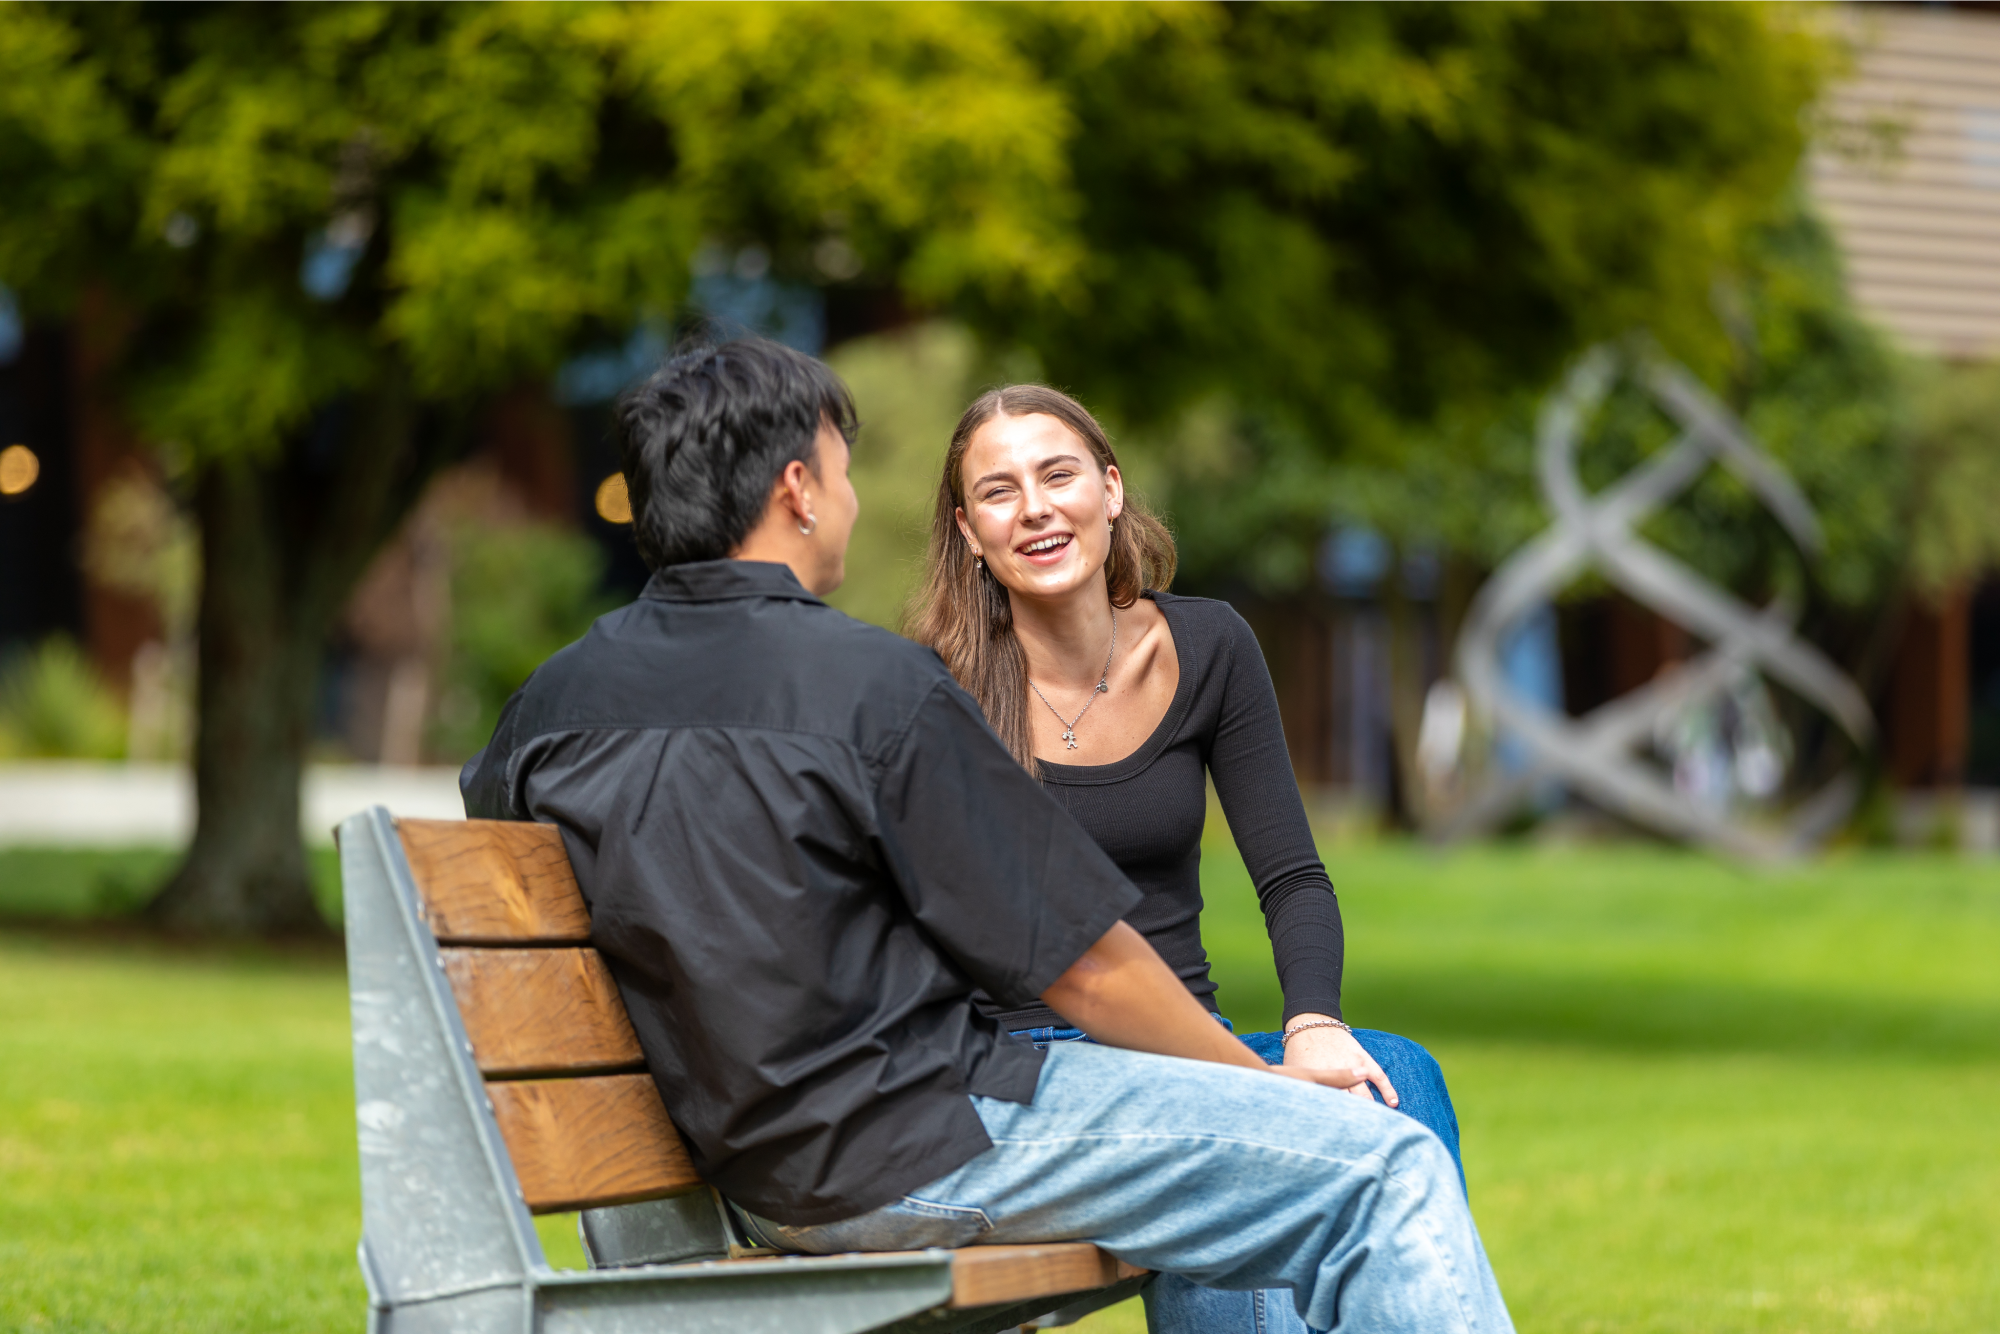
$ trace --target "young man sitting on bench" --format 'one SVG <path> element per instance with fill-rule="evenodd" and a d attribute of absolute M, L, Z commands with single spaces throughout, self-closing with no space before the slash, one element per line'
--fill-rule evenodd
<path fill-rule="evenodd" d="M 744 340 L 674 360 L 625 399 L 618 415 L 639 550 L 655 573 L 641 597 L 546 662 L 506 707 L 491 743 L 464 771 L 468 814 L 559 825 L 592 917 L 592 937 L 617 979 L 652 1073 L 699 1170 L 768 1245 L 811 1253 L 1088 1240 L 1132 1264 L 1231 1289 L 1288 1287 L 1313 1330 L 1495 1333 L 1512 1328 L 1446 1151 L 1419 1123 L 1371 1102 L 1331 1094 L 1359 1074 L 1267 1067 L 1205 1012 L 1140 935 L 1120 921 L 1138 895 L 1100 850 L 1013 760 L 933 652 L 827 608 L 816 596 L 838 587 L 858 504 L 846 473 L 855 415 L 846 390 L 822 363 L 766 341 Z M 1042 1051 L 1007 1038 L 970 1003 L 975 987 L 1007 1006 L 1042 1000 L 1097 1040 Z"/>

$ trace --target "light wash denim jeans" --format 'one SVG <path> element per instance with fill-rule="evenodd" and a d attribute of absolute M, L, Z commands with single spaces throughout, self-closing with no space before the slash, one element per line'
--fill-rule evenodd
<path fill-rule="evenodd" d="M 1276 1289 L 1247 1292 L 1204 1287 L 1179 1274 L 1161 1274 L 1144 1290 L 1149 1334 L 1299 1334 L 1305 1327 L 1287 1291 Z M 1398 1093 L 1398 1111 L 1418 1121 L 1436 1134 L 1454 1159 L 1463 1189 L 1464 1178 L 1455 1113 L 1438 1063 L 1421 1045 L 1397 1035 L 1366 1029 L 1354 1029 L 1353 1036 L 1381 1067 Z M 1015 1032 L 1014 1036 L 1046 1050 L 1052 1044 L 1090 1040 L 1080 1029 L 1045 1027 Z M 1269 1065 L 1281 1065 L 1284 1058 L 1282 1032 L 1241 1034 L 1239 1039 Z M 1217 1020 L 1234 1032 L 1231 1021 L 1217 1014 Z M 1383 1098 L 1371 1086 L 1369 1090 L 1379 1104 Z"/>
<path fill-rule="evenodd" d="M 1502 1334 L 1512 1328 L 1450 1158 L 1434 1135 L 1406 1116 L 1338 1092 L 1237 1068 L 1074 1042 L 1050 1048 L 1032 1105 L 971 1097 L 994 1145 L 969 1162 L 895 1202 L 851 1219 L 797 1228 L 753 1218 L 761 1239 L 782 1249 L 812 1253 L 1054 1241 L 1091 1241 L 1133 1264 L 1228 1290 L 1288 1289 L 1307 1328 L 1348 1334 Z"/>
<path fill-rule="evenodd" d="M 1361 1047 L 1380 1065 L 1399 1094 L 1397 1110 L 1419 1121 L 1437 1135 L 1458 1166 L 1462 1188 L 1464 1179 L 1458 1123 L 1441 1067 L 1425 1048 L 1410 1039 L 1382 1031 L 1358 1028 L 1350 1030 Z M 1045 1027 L 1013 1031 L 1012 1037 L 1030 1042 L 1043 1050 L 1056 1043 L 1092 1040 L 1080 1029 L 1062 1027 Z M 1282 1065 L 1285 1057 L 1282 1032 L 1257 1032 L 1239 1035 L 1239 1039 L 1270 1066 Z M 1213 1016 L 1233 1033 L 1233 1022 L 1220 1014 Z M 1370 1085 L 1369 1092 L 1378 1103 L 1383 1101 L 1381 1093 Z"/>

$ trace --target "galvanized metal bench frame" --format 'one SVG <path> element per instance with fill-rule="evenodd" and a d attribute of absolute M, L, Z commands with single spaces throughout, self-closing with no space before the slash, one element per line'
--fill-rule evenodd
<path fill-rule="evenodd" d="M 929 1331 L 984 1334 L 1028 1323 L 1060 1324 L 1136 1293 L 1146 1276 L 1110 1262 L 1071 1297 L 1009 1290 L 1007 1266 L 985 1266 L 990 1281 L 981 1282 L 979 1259 L 1032 1267 L 1039 1257 L 941 1250 L 817 1257 L 747 1257 L 711 1190 L 584 1212 L 581 1225 L 591 1270 L 555 1270 L 547 1263 L 392 817 L 378 806 L 345 821 L 339 829 L 353 1040 L 363 1219 L 359 1258 L 369 1296 L 369 1334 L 496 1333 L 599 1334 L 671 1330 L 679 1334 L 723 1334 L 767 1330 L 798 1334 Z M 1077 1247 L 1047 1247 L 1052 1266 L 1077 1274 Z"/>

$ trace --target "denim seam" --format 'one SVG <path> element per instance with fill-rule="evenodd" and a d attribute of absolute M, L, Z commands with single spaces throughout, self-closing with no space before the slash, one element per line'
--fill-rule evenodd
<path fill-rule="evenodd" d="M 1386 1158 L 1376 1150 L 1354 1158 L 1338 1157 L 1227 1135 L 1179 1134 L 1152 1134 L 1137 1132 L 1102 1133 L 1057 1137 L 1040 1136 L 1029 1138 L 1018 1138 L 992 1134 L 989 1130 L 989 1138 L 994 1145 L 1050 1146 L 1096 1142 L 1155 1141 L 1237 1145 L 1287 1157 L 1294 1157 L 1355 1168 L 1373 1159 L 1383 1162 L 1386 1176 Z"/>
<path fill-rule="evenodd" d="M 956 1205 L 923 1199 L 912 1195 L 906 1195 L 888 1207 L 892 1209 L 899 1208 L 918 1215 L 948 1220 L 970 1220 L 976 1218 L 982 1232 L 993 1230 L 993 1222 L 982 1206 Z"/>

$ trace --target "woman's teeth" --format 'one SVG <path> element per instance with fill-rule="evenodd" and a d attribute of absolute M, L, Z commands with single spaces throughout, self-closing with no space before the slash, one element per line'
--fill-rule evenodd
<path fill-rule="evenodd" d="M 1027 545 L 1023 550 L 1027 553 L 1032 554 L 1052 549 L 1066 544 L 1069 539 L 1067 535 L 1049 537 Z"/>

